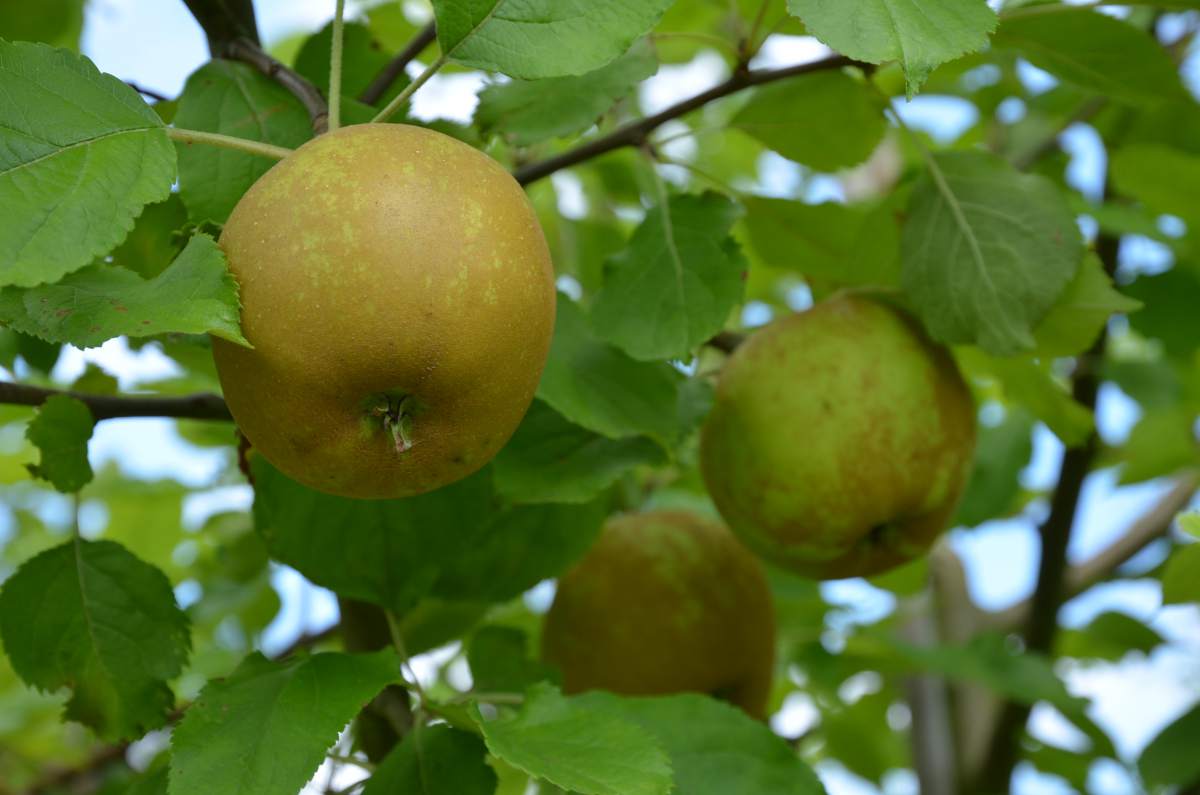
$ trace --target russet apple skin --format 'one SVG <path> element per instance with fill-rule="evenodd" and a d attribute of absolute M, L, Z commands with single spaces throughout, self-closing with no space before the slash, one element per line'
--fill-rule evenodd
<path fill-rule="evenodd" d="M 701 470 L 710 495 L 735 535 L 769 561 L 810 578 L 831 579 L 877 574 L 924 554 L 952 517 L 971 468 L 975 434 L 975 408 L 972 397 L 948 351 L 929 340 L 913 319 L 876 299 L 844 292 L 802 313 L 780 319 L 752 335 L 727 361 L 719 378 L 714 407 L 701 432 Z"/>
<path fill-rule="evenodd" d="M 214 338 L 213 352 L 225 396 L 235 420 L 256 451 L 290 477 L 315 489 L 352 498 L 395 498 L 427 492 L 467 476 L 487 463 L 510 437 L 530 404 L 548 352 L 555 316 L 554 273 L 543 234 L 522 189 L 502 167 L 486 155 L 441 133 L 409 125 L 372 124 L 348 127 L 317 137 L 277 164 L 252 186 L 232 212 L 219 241 L 241 290 L 243 331 L 253 350 Z M 405 399 L 404 443 L 382 416 Z"/>
<path fill-rule="evenodd" d="M 612 517 L 589 553 L 560 579 L 554 602 L 546 617 L 542 639 L 542 659 L 562 670 L 564 690 L 569 693 L 598 689 L 629 695 L 658 695 L 699 691 L 723 698 L 757 718 L 765 717 L 774 668 L 775 626 L 772 598 L 762 566 L 719 522 L 692 513 L 676 511 L 657 511 Z"/>

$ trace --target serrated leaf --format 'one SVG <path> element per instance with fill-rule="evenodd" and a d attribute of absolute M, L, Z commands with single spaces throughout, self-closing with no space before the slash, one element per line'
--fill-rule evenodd
<path fill-rule="evenodd" d="M 393 650 L 387 649 L 370 654 L 323 653 L 274 662 L 257 653 L 251 654 L 226 679 L 209 682 L 172 733 L 169 795 L 295 795 L 309 780 L 344 727 L 381 689 L 399 679 L 399 662 Z"/>
<path fill-rule="evenodd" d="M 886 205 L 866 210 L 859 207 L 837 203 L 807 204 L 792 200 L 748 196 L 742 200 L 747 212 L 743 222 L 748 233 L 749 244 L 767 264 L 840 285 L 863 285 L 892 286 L 899 282 L 899 227 L 892 209 Z"/>
<path fill-rule="evenodd" d="M 94 419 L 87 405 L 67 395 L 55 395 L 45 401 L 27 427 L 25 437 L 40 450 L 40 463 L 27 465 L 33 476 L 49 481 L 58 491 L 65 493 L 77 492 L 92 479 L 93 473 L 88 460 L 88 444 L 94 428 Z"/>
<path fill-rule="evenodd" d="M 1158 144 L 1136 144 L 1123 147 L 1114 154 L 1111 169 L 1112 180 L 1122 194 L 1136 198 L 1156 212 L 1172 213 L 1186 219 L 1191 223 L 1200 222 L 1200 157 Z"/>
<path fill-rule="evenodd" d="M 476 718 L 491 754 L 534 777 L 583 795 L 665 795 L 672 790 L 672 773 L 669 759 L 651 734 L 635 724 L 605 711 L 589 710 L 566 698 L 550 685 L 537 685 L 528 690 L 520 711 L 486 720 L 476 711 Z"/>
<path fill-rule="evenodd" d="M 982 49 L 996 25 L 997 17 L 984 0 L 787 0 L 788 10 L 804 22 L 808 32 L 833 49 L 849 57 L 873 63 L 895 60 L 900 62 L 906 73 L 910 98 L 916 92 L 934 67 L 968 53 Z"/>
<path fill-rule="evenodd" d="M 188 619 L 177 606 L 170 582 L 162 573 L 112 541 L 85 541 L 78 538 L 42 553 L 23 564 L 0 589 L 0 636 L 14 669 L 27 683 L 45 691 L 71 687 L 72 696 L 66 707 L 66 717 L 86 724 L 107 740 L 132 739 L 164 724 L 174 699 L 166 682 L 180 674 L 190 649 Z"/>
<path fill-rule="evenodd" d="M 498 778 L 485 761 L 487 750 L 482 740 L 472 734 L 443 725 L 429 726 L 417 723 L 396 748 L 383 760 L 367 782 L 362 795 L 484 795 L 494 795 Z"/>
<path fill-rule="evenodd" d="M 144 278 L 151 279 L 158 275 L 170 265 L 182 250 L 187 240 L 180 232 L 187 222 L 187 213 L 177 193 L 172 193 L 167 200 L 146 206 L 136 221 L 132 230 L 121 244 L 111 252 L 111 264 L 136 272 Z"/>
<path fill-rule="evenodd" d="M 677 421 L 675 406 L 682 377 L 666 363 L 639 362 L 594 336 L 581 309 L 568 298 L 560 294 L 551 351 L 536 395 L 574 423 L 613 439 L 647 435 L 666 447 L 676 435 Z"/>
<path fill-rule="evenodd" d="M 1094 342 L 1113 314 L 1134 312 L 1142 307 L 1141 303 L 1127 297 L 1116 290 L 1097 256 L 1090 254 L 1084 258 L 1078 271 L 1035 330 L 1036 353 L 1042 356 L 1059 357 L 1072 356 L 1086 351 Z"/>
<path fill-rule="evenodd" d="M 1146 783 L 1152 785 L 1190 785 L 1200 778 L 1200 754 L 1196 754 L 1196 739 L 1200 734 L 1200 703 L 1186 712 L 1162 730 L 1143 750 L 1137 763 L 1140 774 Z"/>
<path fill-rule="evenodd" d="M 95 265 L 68 276 L 54 284 L 24 289 L 12 287 L 0 290 L 0 321 L 18 330 L 54 342 L 69 343 L 82 348 L 93 347 L 117 336 L 143 337 L 168 333 L 209 333 L 248 346 L 240 331 L 238 285 L 227 269 L 224 255 L 211 236 L 196 234 L 166 271 L 147 281 L 132 271 L 110 265 Z"/>
<path fill-rule="evenodd" d="M 604 66 L 628 50 L 632 43 L 652 28 L 675 0 L 609 0 L 603 3 L 580 0 L 433 0 L 439 45 L 447 57 L 462 64 L 523 79 L 535 79 L 584 74 Z"/>
<path fill-rule="evenodd" d="M 1114 17 L 1088 10 L 1077 10 L 1048 14 L 1033 14 L 1006 19 L 993 38 L 993 46 L 1017 51 L 1035 65 L 1069 82 L 1114 99 L 1143 104 L 1149 99 L 1181 98 L 1183 92 L 1177 70 L 1168 53 L 1152 36 Z"/>
<path fill-rule="evenodd" d="M 1035 347 L 1033 328 L 1041 321 L 1076 274 L 1084 251 L 1074 216 L 1056 187 L 1046 177 L 1020 174 L 996 156 L 975 152 L 947 152 L 935 155 L 913 192 L 902 240 L 902 285 L 931 336 L 945 344 L 975 344 L 992 354 L 1007 355 Z"/>
<path fill-rule="evenodd" d="M 701 195 L 676 196 L 649 212 L 633 236 L 627 249 L 606 263 L 604 286 L 596 297 L 591 313 L 592 327 L 599 336 L 619 346 L 634 359 L 645 360 L 688 357 L 694 349 L 720 331 L 733 308 L 741 301 L 746 263 L 729 232 L 741 209 L 723 195 L 710 192 Z"/>
<path fill-rule="evenodd" d="M 512 438 L 494 459 L 496 493 L 511 502 L 586 502 L 610 486 L 626 472 L 637 466 L 661 464 L 666 460 L 661 448 L 643 436 L 617 440 L 609 439 L 572 423 L 542 401 L 536 399 Z"/>
<path fill-rule="evenodd" d="M 730 127 L 743 131 L 784 157 L 819 171 L 832 172 L 859 164 L 868 158 L 882 139 L 886 126 L 880 102 L 864 82 L 839 71 L 825 71 L 767 85 L 755 90 L 749 101 L 730 121 Z"/>
<path fill-rule="evenodd" d="M 657 61 L 649 44 L 637 44 L 624 55 L 606 66 L 583 75 L 532 81 L 518 80 L 489 85 L 480 94 L 473 121 L 485 132 L 500 134 L 515 146 L 526 146 L 551 138 L 567 136 L 584 131 L 643 80 L 657 72 Z"/>
<path fill-rule="evenodd" d="M 826 792 L 815 774 L 786 743 L 765 725 L 726 703 L 702 695 L 690 694 L 651 698 L 624 698 L 598 691 L 571 698 L 572 705 L 591 712 L 613 715 L 646 729 L 668 754 L 678 795 L 783 795 L 822 795 Z"/>
<path fill-rule="evenodd" d="M 183 128 L 218 133 L 293 148 L 302 144 L 312 136 L 309 117 L 299 100 L 276 82 L 244 64 L 214 59 L 202 66 L 188 78 L 180 98 L 175 124 Z M 193 221 L 223 224 L 237 202 L 249 187 L 275 163 L 271 159 L 230 149 L 180 143 L 179 148 L 179 193 Z"/>
<path fill-rule="evenodd" d="M 1189 544 L 1175 550 L 1168 561 L 1162 577 L 1163 604 L 1200 603 L 1200 544 Z"/>
<path fill-rule="evenodd" d="M 53 281 L 87 265 L 122 241 L 143 205 L 167 198 L 175 172 L 175 155 L 161 120 L 132 89 L 111 75 L 101 73 L 87 58 L 39 44 L 0 41 L 0 176 L 0 277 L 0 286 L 31 286 Z"/>

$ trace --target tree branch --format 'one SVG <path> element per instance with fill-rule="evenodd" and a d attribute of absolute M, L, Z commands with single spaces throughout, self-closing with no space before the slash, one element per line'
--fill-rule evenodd
<path fill-rule="evenodd" d="M 1067 550 L 1076 516 L 1082 487 L 1094 461 L 1100 442 L 1094 427 L 1083 444 L 1065 450 L 1048 515 L 1040 528 L 1041 544 L 1038 577 L 1024 634 L 1026 650 L 1049 655 L 1058 627 L 1058 613 L 1066 593 Z M 1028 719 L 1032 707 L 1009 701 L 1003 708 L 976 786 L 969 789 L 984 792 L 1008 792 L 1012 771 L 1017 761 L 1020 734 Z M 1103 330 L 1091 348 L 1077 358 L 1075 371 L 1072 377 L 1072 395 L 1076 402 L 1094 412 L 1100 382 L 1099 373 L 1107 341 L 1107 331 Z M 1116 270 L 1120 238 L 1103 234 L 1097 240 L 1097 252 L 1110 277 Z"/>
<path fill-rule="evenodd" d="M 326 100 L 317 87 L 306 78 L 283 64 L 274 58 L 253 41 L 246 38 L 239 38 L 228 42 L 220 52 L 220 56 L 243 62 L 253 67 L 266 76 L 274 80 L 298 99 L 308 112 L 313 131 L 317 134 L 324 133 L 327 129 L 329 112 Z"/>
<path fill-rule="evenodd" d="M 417 57 L 436 37 L 435 22 L 430 22 L 387 64 L 383 68 L 363 91 L 359 98 L 364 104 L 373 105 L 383 97 L 392 86 L 405 72 L 407 65 Z"/>
<path fill-rule="evenodd" d="M 519 184 L 527 185 L 556 172 L 617 149 L 644 144 L 651 132 L 666 123 L 702 107 L 713 101 L 748 88 L 815 72 L 852 66 L 856 66 L 866 71 L 872 71 L 876 67 L 837 54 L 818 61 L 771 70 L 738 70 L 725 81 L 707 90 L 673 105 L 658 113 L 630 123 L 610 133 L 548 159 L 522 166 L 513 173 Z"/>
<path fill-rule="evenodd" d="M 0 404 L 39 406 L 52 396 L 65 395 L 79 400 L 89 407 L 95 420 L 136 417 L 169 417 L 208 420 L 231 421 L 232 417 L 225 402 L 218 394 L 200 393 L 177 397 L 145 396 L 114 396 L 83 393 L 0 381 Z"/>
<path fill-rule="evenodd" d="M 246 38 L 256 45 L 260 42 L 254 13 L 253 0 L 183 0 L 197 22 L 205 32 L 212 57 L 220 57 L 226 45 L 238 39 Z"/>

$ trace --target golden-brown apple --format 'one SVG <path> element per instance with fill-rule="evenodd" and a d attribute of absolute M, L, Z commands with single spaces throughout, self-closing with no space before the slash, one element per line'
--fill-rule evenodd
<path fill-rule="evenodd" d="M 350 497 L 387 498 L 424 493 L 464 477 L 488 463 L 515 430 L 533 397 L 549 348 L 555 313 L 554 276 L 545 240 L 524 191 L 501 166 L 482 153 L 442 133 L 404 124 L 350 126 L 314 139 L 277 164 L 251 187 L 231 214 L 220 241 L 241 290 L 243 331 L 253 350 L 214 338 L 214 356 L 230 411 L 255 450 L 289 476 L 315 489 Z"/>

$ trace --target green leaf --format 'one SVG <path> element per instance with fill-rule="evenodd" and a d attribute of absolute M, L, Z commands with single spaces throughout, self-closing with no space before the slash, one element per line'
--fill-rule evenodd
<path fill-rule="evenodd" d="M 729 232 L 741 209 L 729 199 L 717 193 L 708 192 L 698 196 L 677 196 L 649 212 L 634 234 L 627 249 L 606 264 L 604 286 L 597 296 L 591 312 L 592 326 L 599 336 L 617 345 L 636 360 L 687 358 L 697 346 L 720 331 L 733 308 L 741 301 L 746 263 Z"/>
<path fill-rule="evenodd" d="M 323 494 L 293 482 L 256 454 L 252 459 L 255 488 L 255 523 L 274 559 L 296 568 L 309 579 L 344 596 L 372 602 L 402 612 L 430 592 L 439 575 L 481 537 L 491 510 L 491 474 L 489 469 L 432 493 L 399 500 L 356 500 Z"/>
<path fill-rule="evenodd" d="M 517 80 L 490 85 L 480 93 L 473 121 L 485 132 L 503 135 L 512 145 L 525 146 L 556 137 L 564 137 L 584 131 L 643 80 L 653 75 L 658 65 L 652 49 L 647 44 L 637 44 L 624 55 L 606 66 L 583 75 L 532 81 Z"/>
<path fill-rule="evenodd" d="M 666 460 L 661 448 L 645 437 L 612 440 L 573 424 L 542 401 L 536 399 L 512 438 L 494 460 L 496 492 L 511 502 L 586 502 L 610 486 L 626 472 L 637 466 L 663 464 Z"/>
<path fill-rule="evenodd" d="M 472 635 L 467 647 L 467 658 L 471 671 L 474 690 L 478 692 L 523 692 L 527 687 L 542 681 L 558 682 L 559 676 L 554 669 L 530 658 L 528 641 L 525 632 L 514 628 L 501 626 L 484 626 Z"/>
<path fill-rule="evenodd" d="M 1177 518 L 1177 522 L 1180 529 L 1184 532 L 1199 540 L 1200 540 L 1200 512 L 1194 512 L 1192 513 L 1180 514 Z"/>
<path fill-rule="evenodd" d="M 1154 211 L 1178 215 L 1192 224 L 1200 223 L 1200 156 L 1185 153 L 1169 147 L 1156 144 L 1137 144 L 1120 148 L 1114 155 L 1111 170 L 1114 183 L 1123 194 L 1137 198 Z"/>
<path fill-rule="evenodd" d="M 375 39 L 370 28 L 362 23 L 348 21 L 343 26 L 342 94 L 346 97 L 356 97 L 362 93 L 391 59 L 389 55 Z M 297 54 L 294 64 L 295 71 L 308 79 L 327 97 L 330 80 L 330 61 L 333 23 L 331 22 L 306 40 Z M 409 82 L 402 76 L 380 100 L 385 102 L 400 91 Z"/>
<path fill-rule="evenodd" d="M 18 330 L 54 342 L 69 343 L 83 348 L 94 347 L 116 336 L 144 337 L 166 333 L 212 333 L 228 340 L 249 346 L 240 331 L 238 285 L 227 269 L 223 253 L 211 237 L 197 233 L 166 271 L 147 281 L 134 272 L 109 265 L 95 265 L 68 276 L 56 284 L 23 289 L 10 287 L 0 290 L 0 321 Z"/>
<path fill-rule="evenodd" d="M 190 647 L 188 619 L 177 607 L 170 582 L 159 570 L 138 559 L 121 545 L 108 541 L 85 541 L 78 538 L 43 552 L 22 565 L 0 589 L 0 636 L 15 671 L 30 685 L 47 691 L 69 686 L 73 692 L 65 710 L 67 718 L 88 724 L 105 740 L 133 739 L 164 724 L 174 699 L 166 682 L 181 673 Z"/>
<path fill-rule="evenodd" d="M 865 285 L 891 286 L 899 283 L 899 230 L 892 208 L 886 205 L 871 209 L 831 202 L 813 205 L 791 200 L 747 196 L 743 201 L 747 211 L 744 221 L 750 244 L 758 255 L 769 265 L 846 286 Z"/>
<path fill-rule="evenodd" d="M 1031 14 L 1005 20 L 993 38 L 993 44 L 998 48 L 1015 50 L 1035 65 L 1073 84 L 1117 100 L 1145 104 L 1147 100 L 1181 98 L 1183 91 L 1176 68 L 1167 51 L 1147 33 L 1113 17 L 1088 10 L 1078 10 L 1049 14 Z"/>
<path fill-rule="evenodd" d="M 675 0 L 609 0 L 601 4 L 586 0 L 468 0 L 433 0 L 439 45 L 446 56 L 467 66 L 504 73 L 515 78 L 535 79 L 584 74 L 604 66 L 628 50 L 633 42 L 651 29 Z"/>
<path fill-rule="evenodd" d="M 1021 487 L 1018 475 L 1028 463 L 1032 454 L 1032 433 L 1035 419 L 1028 412 L 1018 409 L 1009 411 L 998 425 L 981 425 L 976 445 L 972 473 L 952 524 L 972 526 L 980 524 L 990 519 L 1006 516 L 1014 509 Z"/>
<path fill-rule="evenodd" d="M 443 725 L 429 726 L 417 723 L 401 742 L 383 761 L 369 779 L 362 795 L 484 795 L 494 795 L 498 781 L 496 775 L 484 760 L 487 750 L 482 740 L 472 734 Z"/>
<path fill-rule="evenodd" d="M 1176 549 L 1168 561 L 1162 577 L 1163 603 L 1168 604 L 1200 603 L 1200 544 L 1190 544 Z"/>
<path fill-rule="evenodd" d="M 1200 734 L 1200 703 L 1185 713 L 1165 728 L 1146 746 L 1138 760 L 1138 768 L 1145 783 L 1152 785 L 1188 785 L 1200 780 L 1200 755 L 1196 751 L 1196 739 Z"/>
<path fill-rule="evenodd" d="M 1006 355 L 1035 347 L 1033 329 L 1045 316 L 1077 273 L 1084 250 L 1073 215 L 1057 188 L 1046 177 L 1020 174 L 995 156 L 977 152 L 948 152 L 935 155 L 913 192 L 902 240 L 902 285 L 932 337 L 946 344 L 976 344 L 992 354 Z"/>
<path fill-rule="evenodd" d="M 1026 409 L 1043 422 L 1068 446 L 1076 446 L 1084 442 L 1094 428 L 1093 415 L 1086 407 L 1074 400 L 1067 388 L 1055 378 L 1046 362 L 1036 362 L 1029 358 L 993 357 L 975 349 L 966 348 L 955 351 L 959 363 L 973 378 L 992 379 L 1000 386 L 1007 400 Z"/>
<path fill-rule="evenodd" d="M 26 429 L 26 438 L 40 450 L 40 463 L 27 465 L 32 475 L 50 482 L 59 491 L 65 493 L 77 492 L 92 479 L 93 473 L 88 460 L 88 444 L 93 432 L 94 420 L 90 409 L 81 401 L 65 395 L 56 395 L 46 399 Z"/>
<path fill-rule="evenodd" d="M 583 554 L 597 534 L 606 512 L 604 504 L 501 506 L 493 504 L 490 468 L 429 494 L 397 500 L 357 500 L 322 494 L 289 480 L 258 455 L 251 462 L 256 487 L 255 520 L 273 558 L 296 568 L 313 582 L 345 595 L 403 612 L 428 594 L 459 601 L 505 601 L 556 573 Z"/>
<path fill-rule="evenodd" d="M 667 795 L 672 789 L 672 773 L 669 759 L 649 731 L 605 711 L 591 710 L 565 698 L 550 685 L 537 685 L 527 691 L 524 704 L 518 712 L 487 720 L 475 712 L 490 753 L 532 776 L 582 795 Z"/>
<path fill-rule="evenodd" d="M 1130 316 L 1130 324 L 1135 331 L 1147 337 L 1159 340 L 1167 353 L 1181 359 L 1189 358 L 1200 345 L 1200 325 L 1195 322 L 1195 308 L 1200 305 L 1200 275 L 1188 268 L 1177 266 L 1170 270 L 1156 275 L 1142 275 L 1124 289 L 1125 294 L 1143 304 L 1144 309 Z"/>
<path fill-rule="evenodd" d="M 0 42 L 0 177 L 0 278 L 0 286 L 31 286 L 52 281 L 87 265 L 123 240 L 143 205 L 167 198 L 175 172 L 175 157 L 161 120 L 133 90 L 111 75 L 102 74 L 88 59 L 40 44 Z"/>
<path fill-rule="evenodd" d="M 1037 344 L 1036 353 L 1041 356 L 1060 357 L 1077 355 L 1089 349 L 1114 313 L 1129 313 L 1141 308 L 1142 304 L 1123 295 L 1114 288 L 1098 257 L 1090 253 L 1083 260 L 1081 267 L 1035 330 L 1034 334 Z"/>
<path fill-rule="evenodd" d="M 187 213 L 177 193 L 172 193 L 167 200 L 146 206 L 136 221 L 132 230 L 122 243 L 111 252 L 112 264 L 135 272 L 147 279 L 152 279 L 165 270 L 181 251 L 187 239 L 179 232 L 187 223 Z"/>
<path fill-rule="evenodd" d="M 616 348 L 597 339 L 593 334 L 580 308 L 568 298 L 560 294 L 551 351 L 536 395 L 574 423 L 611 438 L 624 438 L 646 434 L 666 447 L 676 435 L 677 423 L 675 404 L 682 376 L 665 363 L 638 362 Z"/>
<path fill-rule="evenodd" d="M 1177 405 L 1144 413 L 1119 450 L 1119 460 L 1121 464 L 1119 483 L 1124 484 L 1140 482 L 1163 476 L 1200 464 L 1200 449 L 1193 431 L 1197 418 L 1196 409 L 1185 405 Z"/>
<path fill-rule="evenodd" d="M 843 72 L 825 71 L 766 85 L 755 90 L 749 101 L 730 121 L 730 127 L 743 131 L 784 157 L 819 171 L 832 172 L 859 164 L 868 158 L 882 139 L 886 126 L 880 103 L 867 84 Z"/>
<path fill-rule="evenodd" d="M 0 3 L 0 38 L 12 41 L 39 41 L 71 49 L 78 49 L 79 38 L 83 23 L 83 0 L 42 0 L 36 6 L 20 3 Z"/>
<path fill-rule="evenodd" d="M 814 773 L 785 742 L 765 725 L 726 703 L 702 695 L 688 694 L 651 698 L 624 698 L 598 691 L 571 698 L 572 705 L 597 715 L 611 715 L 643 728 L 666 751 L 674 774 L 676 792 L 685 795 L 823 795 L 824 789 Z"/>
<path fill-rule="evenodd" d="M 1131 650 L 1147 654 L 1164 641 L 1161 635 L 1142 621 L 1119 612 L 1107 611 L 1097 615 L 1083 628 L 1062 632 L 1059 637 L 1057 653 L 1062 656 L 1120 662 Z"/>
<path fill-rule="evenodd" d="M 371 654 L 324 653 L 274 662 L 257 653 L 251 654 L 226 679 L 209 682 L 173 732 L 169 795 L 295 795 L 312 776 L 346 724 L 385 686 L 399 680 L 399 661 L 391 648 Z"/>
<path fill-rule="evenodd" d="M 182 128 L 217 133 L 294 148 L 308 140 L 312 134 L 308 114 L 296 98 L 279 84 L 244 64 L 214 59 L 189 76 L 180 98 L 175 123 Z M 212 221 L 222 225 L 246 190 L 275 163 L 272 159 L 223 148 L 179 143 L 179 193 L 194 222 Z"/>
<path fill-rule="evenodd" d="M 874 63 L 898 60 L 907 74 L 909 97 L 915 93 L 934 67 L 968 53 L 982 49 L 996 25 L 997 17 L 984 0 L 845 0 L 835 3 L 824 0 L 787 0 L 788 10 L 803 21 L 809 33 L 833 49 L 851 58 Z"/>

